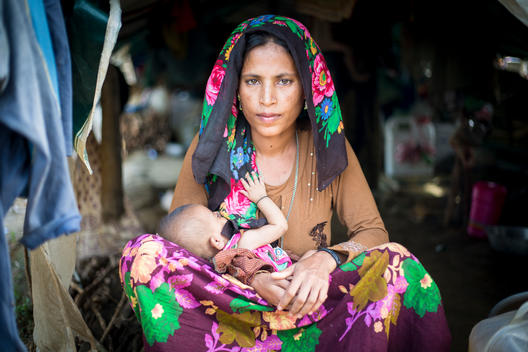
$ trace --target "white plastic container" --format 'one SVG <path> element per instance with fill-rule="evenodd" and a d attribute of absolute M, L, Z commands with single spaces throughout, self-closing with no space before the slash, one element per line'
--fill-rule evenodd
<path fill-rule="evenodd" d="M 388 119 L 384 127 L 385 143 L 385 155 L 384 162 L 386 176 L 393 177 L 422 176 L 431 176 L 433 173 L 435 150 L 435 130 L 434 125 L 429 119 L 422 117 L 416 117 L 408 115 L 398 115 Z"/>

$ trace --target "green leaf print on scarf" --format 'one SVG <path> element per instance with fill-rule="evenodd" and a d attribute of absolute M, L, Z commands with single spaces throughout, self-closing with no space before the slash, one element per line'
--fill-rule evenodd
<path fill-rule="evenodd" d="M 162 283 L 154 292 L 146 286 L 142 285 L 136 287 L 136 291 L 141 309 L 141 324 L 148 344 L 152 346 L 156 342 L 167 342 L 168 336 L 173 334 L 175 330 L 181 328 L 178 320 L 183 311 L 182 307 L 178 303 L 175 298 L 174 289 L 170 289 L 169 283 Z"/>
<path fill-rule="evenodd" d="M 277 16 L 275 19 L 281 21 L 285 22 L 290 30 L 295 34 L 302 40 L 304 40 L 304 31 L 302 31 L 300 27 L 290 19 L 289 18 Z"/>
<path fill-rule="evenodd" d="M 227 142 L 229 152 L 230 151 L 234 149 L 236 142 L 235 144 L 236 124 L 236 117 L 232 114 L 231 113 L 227 121 L 227 125 L 226 130 L 227 128 L 228 137 Z"/>
<path fill-rule="evenodd" d="M 212 105 L 208 105 L 207 100 L 208 99 L 204 99 L 202 115 L 202 128 L 206 128 L 205 127 L 211 114 L 213 106 Z"/>
<path fill-rule="evenodd" d="M 383 275 L 389 263 L 389 255 L 387 251 L 380 253 L 377 249 L 368 255 L 364 260 L 362 265 L 359 269 L 358 272 L 361 277 L 360 281 L 358 282 L 350 292 L 350 294 L 354 299 L 354 308 L 360 310 L 364 309 L 369 301 L 376 302 L 385 297 L 387 293 L 387 283 Z"/>
<path fill-rule="evenodd" d="M 132 307 L 135 314 L 139 322 L 140 321 L 141 321 L 140 317 L 139 308 L 137 302 L 137 298 L 131 284 L 132 284 L 131 273 L 132 272 L 126 272 L 124 282 L 124 287 L 125 293 L 129 299 L 129 300 L 132 304 Z"/>
<path fill-rule="evenodd" d="M 408 286 L 404 295 L 404 305 L 407 309 L 412 307 L 421 318 L 425 315 L 426 312 L 437 312 L 441 299 L 438 287 L 431 277 L 420 263 L 419 263 L 409 258 L 403 262 L 402 267 L 404 271 L 404 275 L 408 283 Z"/>
<path fill-rule="evenodd" d="M 340 106 L 337 99 L 337 94 L 334 93 L 330 101 L 330 105 L 324 104 L 324 99 L 322 104 L 316 107 L 316 121 L 317 123 L 321 122 L 322 127 L 318 131 L 324 131 L 324 138 L 327 148 L 332 135 L 336 132 L 340 133 L 343 129 L 343 125 L 342 121 L 341 116 Z M 328 108 L 332 109 L 331 114 L 325 114 L 328 110 Z"/>
<path fill-rule="evenodd" d="M 366 253 L 364 252 L 355 258 L 350 262 L 341 265 L 340 268 L 343 271 L 354 271 L 356 270 L 362 265 L 366 255 Z"/>
<path fill-rule="evenodd" d="M 243 296 L 239 296 L 239 297 L 234 299 L 230 302 L 230 306 L 233 312 L 236 313 L 242 313 L 250 310 L 265 311 L 272 311 L 275 309 L 274 308 L 261 305 L 255 303 L 255 302 L 251 301 Z"/>
<path fill-rule="evenodd" d="M 294 329 L 286 330 L 280 330 L 276 332 L 278 336 L 282 342 L 282 351 L 287 352 L 298 352 L 296 351 L 310 352 L 315 351 L 315 347 L 319 342 L 319 336 L 321 335 L 322 331 L 318 328 L 316 322 L 306 327 Z"/>

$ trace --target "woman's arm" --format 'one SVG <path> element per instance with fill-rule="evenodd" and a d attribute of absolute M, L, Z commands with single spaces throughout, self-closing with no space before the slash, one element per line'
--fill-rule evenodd
<path fill-rule="evenodd" d="M 201 204 L 207 207 L 207 195 L 204 187 L 202 184 L 198 184 L 195 180 L 192 171 L 192 156 L 196 148 L 198 141 L 198 133 L 193 139 L 186 153 L 180 173 L 178 177 L 173 196 L 170 211 L 171 211 L 180 206 L 187 204 Z"/>
<path fill-rule="evenodd" d="M 246 181 L 242 177 L 241 181 L 245 189 L 242 193 L 255 203 L 266 219 L 269 223 L 259 228 L 245 231 L 238 243 L 238 247 L 252 250 L 262 246 L 273 242 L 281 237 L 287 231 L 288 227 L 286 219 L 280 209 L 267 195 L 263 178 L 252 171 L 252 175 L 246 175 Z"/>
<path fill-rule="evenodd" d="M 361 245 L 367 249 L 388 242 L 388 235 L 369 186 L 364 176 L 360 165 L 353 150 L 347 140 L 346 143 L 346 148 L 348 159 L 348 166 L 338 178 L 331 186 L 334 200 L 333 206 L 336 210 L 339 220 L 347 227 L 350 240 Z M 358 249 L 360 254 L 362 249 Z"/>

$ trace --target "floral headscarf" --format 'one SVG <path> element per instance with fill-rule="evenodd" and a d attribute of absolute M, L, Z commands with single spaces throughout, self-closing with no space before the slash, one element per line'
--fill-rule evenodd
<path fill-rule="evenodd" d="M 219 209 L 242 227 L 253 228 L 262 224 L 255 222 L 257 206 L 239 192 L 244 188 L 239 179 L 252 170 L 258 171 L 255 161 L 256 153 L 251 139 L 249 125 L 237 105 L 236 96 L 246 43 L 247 34 L 256 31 L 268 32 L 283 40 L 287 45 L 299 73 L 307 104 L 307 111 L 311 124 L 316 152 L 318 180 L 318 189 L 323 190 L 347 167 L 347 158 L 341 113 L 333 82 L 325 61 L 319 48 L 304 25 L 293 19 L 280 16 L 266 15 L 247 20 L 238 25 L 226 42 L 217 60 L 207 83 L 202 115 L 199 142 L 193 155 L 192 168 L 197 183 L 204 183 L 209 194 L 209 209 Z"/>

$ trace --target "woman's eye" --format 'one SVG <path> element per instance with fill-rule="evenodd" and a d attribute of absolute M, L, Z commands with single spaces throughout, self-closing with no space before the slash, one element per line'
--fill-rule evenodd
<path fill-rule="evenodd" d="M 245 82 L 249 85 L 254 85 L 258 84 L 258 81 L 255 79 L 249 79 Z"/>
<path fill-rule="evenodd" d="M 282 79 L 279 81 L 279 85 L 287 85 L 291 84 L 292 80 L 288 79 Z"/>

